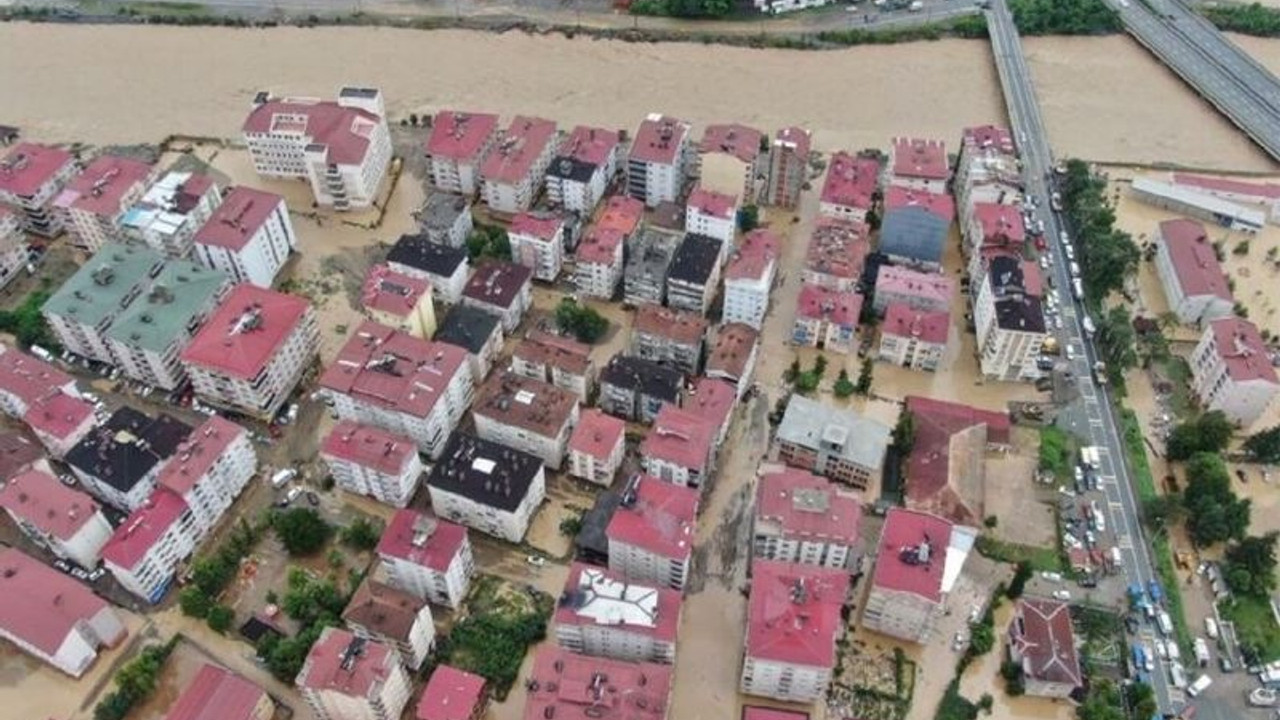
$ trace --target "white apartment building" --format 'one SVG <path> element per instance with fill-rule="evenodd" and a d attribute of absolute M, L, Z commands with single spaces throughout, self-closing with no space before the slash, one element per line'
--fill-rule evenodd
<path fill-rule="evenodd" d="M 442 517 L 509 542 L 521 542 L 534 513 L 545 497 L 545 471 L 542 461 L 537 457 L 503 445 L 459 432 L 454 432 L 439 463 L 435 464 L 427 480 L 432 508 Z"/>
<path fill-rule="evenodd" d="M 457 609 L 466 595 L 476 567 L 466 527 L 411 509 L 401 509 L 392 516 L 377 547 L 380 563 L 394 586 L 433 603 Z"/>
<path fill-rule="evenodd" d="M 575 251 L 576 266 L 575 287 L 579 293 L 589 297 L 612 299 L 623 276 L 624 266 L 624 249 L 629 238 L 637 232 L 643 220 L 644 204 L 635 198 L 624 196 L 610 196 L 596 222 L 584 233 Z"/>
<path fill-rule="evenodd" d="M 148 189 L 144 195 L 124 213 L 121 223 L 122 231 L 126 238 L 142 243 L 169 258 L 182 259 L 190 256 L 195 234 L 208 220 L 222 201 L 221 192 L 211 177 L 189 172 L 170 171 Z"/>
<path fill-rule="evenodd" d="M 1021 166 L 1013 136 L 1007 128 L 989 125 L 964 128 L 953 186 L 962 227 L 968 226 L 973 206 L 978 203 L 1021 204 L 1023 196 Z"/>
<path fill-rule="evenodd" d="M 297 239 L 283 196 L 244 186 L 231 188 L 221 204 L 197 232 L 193 241 L 195 259 L 205 266 L 225 272 L 237 283 L 249 283 L 268 289 L 297 245 Z"/>
<path fill-rule="evenodd" d="M 416 444 L 412 439 L 348 420 L 344 420 L 335 425 L 321 444 L 321 458 L 326 462 L 337 486 L 348 492 L 366 496 L 396 507 L 405 507 L 413 496 L 423 469 Z"/>
<path fill-rule="evenodd" d="M 493 211 L 511 214 L 529 209 L 537 198 L 546 171 L 556 150 L 557 130 L 554 122 L 545 119 L 517 116 L 485 157 L 480 167 L 481 191 L 483 200 Z"/>
<path fill-rule="evenodd" d="M 424 340 L 367 320 L 360 325 L 319 379 L 319 388 L 331 402 L 339 418 L 378 428 L 414 440 L 419 451 L 439 460 L 450 433 L 456 428 L 472 398 L 474 389 L 466 351 L 444 342 Z"/>
<path fill-rule="evenodd" d="M 571 430 L 578 420 L 579 400 L 577 394 L 543 381 L 530 378 L 505 370 L 490 377 L 477 391 L 472 410 L 477 436 L 537 456 L 550 468 L 559 469 L 563 463 Z"/>
<path fill-rule="evenodd" d="M 263 177 L 307 179 L 317 204 L 338 210 L 361 209 L 373 206 L 391 161 L 392 149 L 381 90 L 369 88 L 342 87 L 335 102 L 308 98 L 274 98 L 265 92 L 259 92 L 253 102 L 253 107 L 242 128 L 256 171 Z"/>
<path fill-rule="evenodd" d="M 711 191 L 699 185 L 690 194 L 686 204 L 685 227 L 686 233 L 708 236 L 720 240 L 724 249 L 732 246 L 737 228 L 738 200 L 737 196 Z M 725 249 L 722 253 L 721 262 L 728 253 Z"/>
<path fill-rule="evenodd" d="M 29 261 L 29 247 L 22 229 L 19 215 L 7 207 L 0 204 L 0 289 L 6 287 L 26 266 Z"/>
<path fill-rule="evenodd" d="M 1230 317 L 1234 312 L 1235 299 L 1229 285 L 1226 275 L 1217 259 L 1215 248 L 1202 223 L 1187 219 L 1176 219 L 1160 222 L 1157 228 L 1155 266 L 1169 306 L 1181 323 L 1202 325 L 1214 319 Z"/>
<path fill-rule="evenodd" d="M 873 209 L 875 197 L 881 181 L 882 168 L 878 158 L 869 156 L 856 156 L 842 151 L 834 153 L 831 157 L 821 191 L 819 210 L 821 216 L 844 221 L 860 223 L 866 222 L 868 212 Z"/>
<path fill-rule="evenodd" d="M 425 151 L 431 182 L 438 189 L 473 197 L 480 189 L 480 165 L 499 136 L 498 115 L 444 110 L 433 117 L 431 133 L 425 147 Z"/>
<path fill-rule="evenodd" d="M 757 229 L 746 234 L 737 247 L 730 253 L 724 272 L 724 294 L 722 318 L 725 323 L 742 323 L 760 331 L 769 305 L 769 297 L 777 275 L 777 260 L 779 256 L 780 238 L 769 230 Z"/>
<path fill-rule="evenodd" d="M 688 172 L 690 149 L 690 124 L 684 121 L 651 113 L 640 125 L 628 155 L 627 176 L 627 195 L 643 201 L 647 207 L 655 207 L 662 202 L 675 202 L 681 194 Z"/>
<path fill-rule="evenodd" d="M 625 422 L 593 407 L 582 411 L 569 441 L 569 474 L 604 487 L 611 486 L 625 454 Z"/>
<path fill-rule="evenodd" d="M 776 467 L 760 475 L 752 536 L 754 558 L 817 566 L 858 572 L 861 564 L 861 542 L 859 532 L 862 510 L 854 496 L 840 493 L 834 484 L 824 478 L 796 468 Z"/>
<path fill-rule="evenodd" d="M 508 233 L 513 261 L 532 270 L 534 279 L 552 282 L 559 276 L 563 262 L 565 226 L 562 218 L 553 214 L 521 212 L 511 222 Z"/>
<path fill-rule="evenodd" d="M 594 384 L 594 365 L 591 359 L 591 346 L 573 339 L 533 329 L 520 341 L 511 357 L 510 370 L 518 375 L 546 382 L 576 394 L 582 402 L 586 402 Z"/>
<path fill-rule="evenodd" d="M 426 601 L 409 593 L 373 579 L 366 579 L 355 592 L 341 617 L 356 635 L 396 648 L 400 661 L 411 670 L 420 669 L 433 648 L 436 636 L 432 613 Z"/>
<path fill-rule="evenodd" d="M 65 218 L 52 203 L 79 168 L 73 155 L 59 148 L 23 142 L 9 149 L 0 161 L 0 205 L 5 205 L 21 215 L 23 229 L 27 232 L 52 239 L 62 232 Z"/>
<path fill-rule="evenodd" d="M 52 393 L 76 391 L 75 379 L 51 364 L 28 354 L 0 343 L 0 411 L 14 418 L 22 418 L 42 398 Z"/>
<path fill-rule="evenodd" d="M 344 629 L 330 627 L 325 629 L 311 649 L 295 682 L 305 701 L 317 720 L 399 720 L 410 698 L 412 685 L 394 646 L 367 639 Z"/>
<path fill-rule="evenodd" d="M 560 647 L 584 655 L 636 662 L 674 663 L 682 597 L 677 590 L 632 584 L 605 569 L 576 562 L 571 568 L 554 617 L 556 639 Z"/>
<path fill-rule="evenodd" d="M 201 400 L 266 420 L 272 419 L 284 404 L 304 373 L 318 355 L 319 333 L 315 312 L 305 299 L 248 284 L 236 285 L 182 353 L 181 359 Z"/>
<path fill-rule="evenodd" d="M 779 130 L 772 141 L 769 154 L 769 169 L 765 200 L 766 204 L 784 207 L 795 207 L 798 203 L 800 193 L 807 180 L 811 142 L 811 134 L 808 130 L 797 127 L 786 127 Z"/>
<path fill-rule="evenodd" d="M 119 584 L 132 594 L 151 604 L 159 602 L 171 586 L 179 565 L 192 555 L 202 534 L 197 528 L 194 514 L 182 498 L 168 489 L 162 487 L 156 489 L 142 506 L 133 512 L 116 530 L 103 550 L 103 563 Z"/>
<path fill-rule="evenodd" d="M 9 479 L 0 491 L 0 505 L 24 534 L 38 545 L 58 556 L 72 561 L 82 568 L 95 568 L 101 556 L 101 552 L 112 534 L 112 529 L 97 503 L 89 495 L 63 484 L 51 474 L 40 469 L 33 468 Z"/>
<path fill-rule="evenodd" d="M 708 190 L 740 199 L 744 205 L 754 205 L 758 194 L 758 184 L 765 176 L 763 145 L 766 144 L 765 135 L 757 129 L 735 123 L 725 124 L 711 124 L 705 127 L 695 157 L 699 186 Z"/>
<path fill-rule="evenodd" d="M 603 198 L 606 190 L 619 171 L 621 146 L 620 135 L 617 131 L 578 125 L 563 141 L 547 169 L 545 184 L 549 204 L 583 216 L 589 215 Z"/>
<path fill-rule="evenodd" d="M 480 265 L 468 281 L 462 293 L 462 304 L 488 312 L 498 317 L 502 323 L 503 331 L 508 334 L 513 333 L 532 304 L 532 270 L 521 265 L 495 260 Z"/>
<path fill-rule="evenodd" d="M 53 207 L 63 215 L 63 224 L 68 230 L 71 243 L 80 249 L 93 254 L 106 243 L 121 240 L 123 218 L 126 211 L 139 201 L 156 178 L 157 170 L 153 165 L 128 158 L 103 154 L 94 160 L 60 192 L 53 202 Z"/>
<path fill-rule="evenodd" d="M 980 363 L 984 377 L 990 380 L 1017 381 L 1032 381 L 1041 376 L 1036 364 L 1047 335 L 1045 321 L 1039 295 L 1039 281 L 1034 265 L 1009 256 L 994 257 L 974 305 L 974 314 Z"/>
<path fill-rule="evenodd" d="M 910 190 L 921 191 L 937 194 L 945 194 L 947 182 L 950 176 L 950 169 L 944 141 L 915 138 L 894 137 L 890 146 L 888 184 Z"/>
<path fill-rule="evenodd" d="M 145 505 L 156 486 L 156 481 L 165 461 L 192 432 L 192 428 L 173 417 L 162 413 L 150 416 L 123 404 L 82 437 L 62 458 L 80 483 L 81 488 L 107 504 L 125 511 L 137 510 Z"/>
<path fill-rule="evenodd" d="M 653 426 L 640 446 L 641 464 L 646 473 L 661 480 L 685 487 L 700 488 L 710 475 L 711 471 L 718 428 L 701 415 L 669 403 L 664 405 L 655 418 Z"/>
<path fill-rule="evenodd" d="M 426 280 L 431 284 L 433 298 L 451 305 L 458 303 L 466 286 L 470 271 L 467 249 L 460 247 L 455 247 L 431 241 L 426 234 L 414 235 L 404 235 L 399 238 L 387 256 L 387 263 L 394 271 Z"/>
<path fill-rule="evenodd" d="M 903 303 L 893 303 L 888 306 L 880 331 L 877 359 L 901 367 L 925 371 L 936 371 L 943 362 L 950 332 L 950 315 L 946 312 L 923 312 L 915 310 Z"/>
<path fill-rule="evenodd" d="M 607 525 L 608 569 L 633 582 L 650 583 L 682 591 L 687 583 L 695 531 L 699 492 L 695 489 L 678 486 L 649 476 L 636 475 L 627 482 L 618 506 Z"/>
<path fill-rule="evenodd" d="M 185 501 L 197 539 L 211 531 L 258 471 L 257 457 L 248 433 L 243 427 L 216 415 L 211 415 L 205 422 L 194 429 L 161 467 L 157 476 L 157 485 L 171 491 Z"/>
<path fill-rule="evenodd" d="M 1220 410 L 1232 421 L 1247 429 L 1267 410 L 1280 388 L 1280 384 L 1267 347 L 1257 329 L 1250 321 L 1231 317 L 1210 321 L 1191 356 L 1192 389 L 1203 407 L 1209 410 Z"/>

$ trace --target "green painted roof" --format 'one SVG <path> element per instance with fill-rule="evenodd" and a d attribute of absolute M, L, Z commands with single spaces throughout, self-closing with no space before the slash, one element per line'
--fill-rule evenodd
<path fill-rule="evenodd" d="M 60 315 L 80 323 L 97 326 L 105 319 L 121 310 L 121 303 L 136 288 L 147 280 L 151 270 L 163 260 L 162 256 L 145 246 L 107 243 L 91 258 L 48 299 L 42 309 L 47 314 Z"/>
<path fill-rule="evenodd" d="M 171 260 L 131 306 L 114 321 L 107 334 L 111 339 L 146 350 L 162 352 L 170 346 L 176 337 L 187 334 L 187 328 L 197 316 L 206 315 L 213 310 L 215 300 L 230 283 L 230 278 L 225 272 L 207 268 L 186 260 Z"/>

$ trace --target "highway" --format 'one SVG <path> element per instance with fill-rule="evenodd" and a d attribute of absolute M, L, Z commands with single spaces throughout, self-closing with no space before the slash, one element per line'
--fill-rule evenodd
<path fill-rule="evenodd" d="M 1104 0 L 1120 17 L 1127 31 L 1159 59 L 1249 136 L 1273 158 L 1280 160 L 1280 81 L 1269 71 L 1231 42 L 1209 22 L 1180 0 Z"/>
<path fill-rule="evenodd" d="M 1125 462 L 1119 426 L 1106 387 L 1095 383 L 1091 370 L 1099 354 L 1082 328 L 1083 306 L 1069 301 L 1071 281 L 1060 235 L 1065 228 L 1061 218 L 1049 209 L 1049 180 L 1054 162 L 1029 71 L 1013 19 L 1004 0 L 993 0 L 987 15 L 993 53 L 1022 162 L 1025 196 L 1035 199 L 1038 217 L 1045 222 L 1045 236 L 1053 262 L 1049 272 L 1062 300 L 1063 327 L 1059 334 L 1060 345 L 1073 348 L 1075 359 L 1066 361 L 1078 384 L 1080 397 L 1071 411 L 1082 413 L 1085 421 L 1078 426 L 1087 442 L 1099 448 L 1099 475 L 1111 532 L 1121 551 L 1126 584 L 1139 583 L 1145 588 L 1156 577 L 1149 548 L 1140 527 L 1140 510 Z M 1182 693 L 1171 687 L 1163 666 L 1157 666 L 1150 679 L 1162 714 L 1182 707 Z M 1148 642 L 1155 638 L 1152 623 L 1144 623 L 1140 635 Z"/>

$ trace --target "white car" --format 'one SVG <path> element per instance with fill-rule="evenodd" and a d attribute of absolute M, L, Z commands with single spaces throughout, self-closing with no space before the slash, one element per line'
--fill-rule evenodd
<path fill-rule="evenodd" d="M 531 565 L 536 567 L 540 567 L 544 566 L 546 562 L 544 558 L 536 555 L 530 555 L 526 557 L 526 562 Z"/>
<path fill-rule="evenodd" d="M 1068 344 L 1064 349 L 1065 355 L 1068 361 L 1072 361 L 1076 358 L 1076 354 L 1073 346 Z"/>
<path fill-rule="evenodd" d="M 1087 335 L 1092 336 L 1096 332 L 1096 328 L 1090 316 L 1084 314 L 1082 321 L 1083 327 Z"/>
<path fill-rule="evenodd" d="M 1055 590 L 1052 594 L 1053 598 L 1060 601 L 1070 601 L 1071 597 L 1071 593 L 1066 590 Z"/>

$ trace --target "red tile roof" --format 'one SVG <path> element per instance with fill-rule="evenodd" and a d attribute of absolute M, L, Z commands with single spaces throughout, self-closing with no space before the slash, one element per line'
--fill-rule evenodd
<path fill-rule="evenodd" d="M 94 406 L 86 400 L 74 397 L 63 392 L 54 392 L 40 397 L 30 404 L 22 420 L 35 431 L 57 439 L 67 439 L 78 429 L 93 419 Z"/>
<path fill-rule="evenodd" d="M 164 720 L 257 720 L 256 708 L 265 700 L 269 703 L 270 699 L 262 688 L 242 677 L 218 666 L 205 664 L 191 681 L 178 699 L 170 708 Z"/>
<path fill-rule="evenodd" d="M 361 303 L 365 308 L 401 317 L 408 316 L 418 305 L 422 298 L 431 292 L 431 284 L 428 280 L 395 271 L 386 263 L 373 266 L 367 275 L 361 293 Z"/>
<path fill-rule="evenodd" d="M 86 494 L 63 484 L 50 474 L 38 469 L 31 469 L 9 479 L 6 485 L 0 489 L 0 505 L 17 518 L 37 528 L 43 533 L 64 541 L 70 540 L 99 510 L 99 505 L 93 498 Z"/>
<path fill-rule="evenodd" d="M 440 572 L 445 572 L 467 541 L 467 532 L 465 527 L 435 517 L 413 509 L 401 509 L 394 514 L 382 536 L 377 548 L 378 555 L 398 558 Z"/>
<path fill-rule="evenodd" d="M 686 397 L 683 406 L 683 410 L 708 422 L 716 429 L 724 427 L 728 422 L 737 402 L 737 394 L 735 388 L 727 382 L 719 378 L 698 377 L 695 382 L 693 389 Z"/>
<path fill-rule="evenodd" d="M 186 439 L 178 445 L 173 455 L 165 462 L 158 475 L 158 484 L 184 496 L 208 473 L 236 440 L 245 436 L 247 431 L 242 427 L 217 415 L 212 415 L 188 435 Z"/>
<path fill-rule="evenodd" d="M 835 642 L 843 626 L 841 610 L 849 590 L 849 574 L 841 570 L 756 559 L 752 564 L 752 574 L 747 616 L 746 656 L 754 659 L 830 669 L 835 665 Z"/>
<path fill-rule="evenodd" d="M 502 139 L 490 149 L 480 168 L 480 178 L 486 181 L 510 184 L 521 182 L 529 174 L 537 160 L 556 138 L 556 125 L 553 121 L 517 115 L 513 120 Z"/>
<path fill-rule="evenodd" d="M 290 98 L 270 101 L 253 108 L 242 127 L 243 132 L 251 134 L 274 133 L 295 134 L 305 138 L 308 144 L 326 145 L 328 163 L 343 165 L 357 165 L 362 163 L 369 149 L 371 134 L 384 121 L 372 113 L 358 108 L 341 106 L 337 102 Z M 298 121 L 300 115 L 304 120 Z"/>
<path fill-rule="evenodd" d="M 427 601 L 412 594 L 382 582 L 367 577 L 354 593 L 342 614 L 342 618 L 350 627 L 362 629 L 375 637 L 391 639 L 400 642 L 409 642 L 414 628 L 419 625 L 419 615 Z M 430 619 L 423 624 L 431 624 Z"/>
<path fill-rule="evenodd" d="M 700 153 L 723 153 L 731 155 L 745 163 L 753 163 L 759 155 L 761 142 L 764 136 L 761 131 L 738 123 L 712 124 L 705 127 L 698 149 Z"/>
<path fill-rule="evenodd" d="M 853 545 L 859 541 L 859 530 L 861 523 L 861 506 L 854 497 L 837 492 L 836 485 L 825 479 L 802 469 L 786 467 L 761 475 L 758 486 L 756 512 L 757 518 L 776 523 L 780 529 L 783 537 L 800 541 L 824 542 Z"/>
<path fill-rule="evenodd" d="M 673 164 L 684 140 L 689 132 L 689 124 L 679 119 L 654 114 L 647 117 L 639 127 L 630 151 L 630 159 L 648 163 Z"/>
<path fill-rule="evenodd" d="M 718 192 L 697 187 L 689 195 L 686 206 L 688 212 L 696 212 L 726 220 L 733 219 L 736 213 L 737 205 L 737 196 Z"/>
<path fill-rule="evenodd" d="M 854 292 L 842 292 L 811 284 L 802 285 L 797 305 L 797 317 L 808 319 L 822 319 L 840 326 L 858 326 L 864 296 Z"/>
<path fill-rule="evenodd" d="M 34 196 L 42 186 L 75 160 L 71 153 L 55 147 L 24 142 L 10 149 L 0 161 L 0 192 L 6 192 L 21 196 Z"/>
<path fill-rule="evenodd" d="M 1074 643 L 1074 632 L 1069 607 L 1066 603 L 1036 598 L 1024 598 L 1019 601 L 1009 629 L 1010 638 L 1023 658 L 1022 668 L 1028 677 L 1043 682 L 1064 683 L 1079 687 L 1084 683 Z"/>
<path fill-rule="evenodd" d="M 357 401 L 420 418 L 429 416 L 441 396 L 468 359 L 466 351 L 450 344 L 424 340 L 371 321 L 363 321 L 319 378 L 319 386 L 324 389 L 349 396 Z"/>
<path fill-rule="evenodd" d="M 895 177 L 906 177 L 933 180 L 945 180 L 949 173 L 948 160 L 943 141 L 899 137 L 893 139 L 893 165 L 892 172 Z"/>
<path fill-rule="evenodd" d="M 978 202 L 973 204 L 973 214 L 981 229 L 983 243 L 998 241 L 1006 245 L 1011 243 L 1021 245 L 1025 240 L 1025 227 L 1018 206 L 1005 204 Z"/>
<path fill-rule="evenodd" d="M 614 513 L 607 527 L 606 534 L 609 539 L 644 549 L 652 553 L 672 559 L 687 560 L 692 554 L 699 494 L 697 490 L 671 484 L 647 475 L 639 475 L 634 481 L 634 502 L 621 504 Z"/>
<path fill-rule="evenodd" d="M 21 432 L 0 430 L 0 478 L 15 476 L 44 459 L 45 454 L 41 445 Z"/>
<path fill-rule="evenodd" d="M 631 585 L 628 581 L 604 568 L 575 561 L 571 566 L 553 620 L 556 625 L 578 626 L 605 625 L 660 641 L 675 642 L 678 632 L 682 595 L 680 591 L 664 587 Z M 608 598 L 620 601 L 635 600 L 637 595 L 644 600 L 652 603 L 652 614 L 646 614 L 643 608 L 637 603 L 618 614 L 597 619 L 579 612 L 584 604 Z M 596 581 L 607 587 L 598 588 L 606 593 L 601 593 L 592 588 L 592 577 L 583 578 L 584 571 L 593 571 Z M 607 592 L 611 589 L 624 590 L 629 592 L 621 598 Z M 565 602 L 565 597 L 580 601 L 576 606 L 573 601 Z"/>
<path fill-rule="evenodd" d="M 656 416 L 653 425 L 641 445 L 640 452 L 643 457 L 661 460 L 683 468 L 704 472 L 715 442 L 715 431 L 703 416 L 680 408 L 670 403 L 665 403 Z"/>
<path fill-rule="evenodd" d="M 715 370 L 740 379 L 747 369 L 746 364 L 756 350 L 760 335 L 753 327 L 740 323 L 727 323 L 720 326 L 717 331 L 706 361 L 706 372 L 709 376 Z"/>
<path fill-rule="evenodd" d="M 546 241 L 552 241 L 564 225 L 563 218 L 555 214 L 540 212 L 521 212 L 514 217 L 509 227 L 509 234 L 529 236 Z"/>
<path fill-rule="evenodd" d="M 236 251 L 243 249 L 276 210 L 284 205 L 283 197 L 269 192 L 244 186 L 233 187 L 200 230 L 194 236 L 194 243 Z"/>
<path fill-rule="evenodd" d="M 457 161 L 479 161 L 478 154 L 486 142 L 496 131 L 499 117 L 495 114 L 475 113 L 456 111 L 440 111 L 433 119 L 432 130 L 425 147 L 426 153 L 431 156 L 445 158 Z"/>
<path fill-rule="evenodd" d="M 775 136 L 775 146 L 779 143 L 794 145 L 793 153 L 807 160 L 811 146 L 811 135 L 809 131 L 799 127 L 792 126 L 778 130 Z"/>
<path fill-rule="evenodd" d="M 888 293 L 913 297 L 943 305 L 949 305 L 955 295 L 955 281 L 951 278 L 940 274 L 922 272 L 903 267 L 884 264 L 879 267 L 875 288 L 877 294 Z"/>
<path fill-rule="evenodd" d="M 182 353 L 182 360 L 214 372 L 246 380 L 254 379 L 267 364 L 274 360 L 279 349 L 301 323 L 310 310 L 310 304 L 306 299 L 247 284 L 239 284 L 232 289 Z"/>
<path fill-rule="evenodd" d="M 14 548 L 0 547 L 0 625 L 6 632 L 50 656 L 55 656 L 68 636 L 101 612 L 110 608 L 108 603 L 94 594 L 88 587 Z M 123 629 L 119 637 L 101 638 L 106 644 L 113 645 L 123 638 Z"/>
<path fill-rule="evenodd" d="M 1234 303 L 1234 298 L 1212 244 L 1202 224 L 1190 219 L 1174 219 L 1159 223 L 1159 233 L 1167 251 L 1178 282 L 1187 297 L 1211 295 Z"/>
<path fill-rule="evenodd" d="M 755 229 L 746 234 L 731 253 L 724 272 L 724 280 L 747 279 L 759 280 L 765 278 L 770 263 L 775 263 L 779 255 L 781 246 L 781 238 L 771 231 L 763 229 Z"/>
<path fill-rule="evenodd" d="M 368 698 L 376 685 L 386 680 L 390 668 L 397 666 L 396 658 L 389 646 L 374 640 L 365 641 L 362 652 L 356 655 L 350 666 L 344 666 L 345 651 L 356 637 L 353 633 L 344 629 L 331 627 L 326 629 L 310 651 L 303 669 L 296 681 L 299 688 L 337 693 L 355 698 Z"/>
<path fill-rule="evenodd" d="M 525 720 L 665 720 L 672 684 L 672 670 L 670 666 L 582 656 L 550 646 L 544 646 L 536 653 L 523 714 Z"/>
<path fill-rule="evenodd" d="M 879 183 L 882 168 L 878 160 L 871 157 L 855 157 L 845 152 L 837 152 L 831 157 L 821 194 L 821 202 L 865 210 L 871 209 L 874 195 Z"/>
<path fill-rule="evenodd" d="M 29 405 L 55 388 L 64 388 L 74 383 L 73 378 L 51 364 L 14 348 L 7 348 L 0 343 L 0 391 L 17 397 L 25 404 Z"/>
<path fill-rule="evenodd" d="M 911 593 L 936 603 L 941 602 L 946 553 L 952 530 L 952 522 L 926 513 L 894 507 L 888 511 L 882 532 L 872 582 L 873 588 Z M 930 556 L 926 562 L 919 562 L 917 550 L 927 539 L 930 545 Z"/>
<path fill-rule="evenodd" d="M 957 489 L 952 486 L 951 464 L 953 460 L 963 465 L 973 448 L 955 448 L 952 439 L 979 426 L 985 426 L 984 440 L 977 452 L 985 452 L 986 443 L 1005 444 L 1010 443 L 1010 419 L 1006 413 L 983 410 L 962 404 L 915 396 L 907 396 L 905 412 L 910 412 L 914 420 L 915 438 L 907 463 L 907 496 L 910 503 L 962 524 L 979 521 Z"/>
<path fill-rule="evenodd" d="M 887 306 L 885 318 L 881 328 L 882 333 L 898 337 L 918 339 L 923 342 L 946 345 L 948 339 L 950 320 L 948 312 L 921 312 L 914 310 L 906 303 L 894 302 Z"/>
<path fill-rule="evenodd" d="M 102 550 L 103 558 L 121 568 L 131 569 L 136 567 L 171 527 L 175 524 L 188 509 L 188 505 L 183 498 L 164 487 L 157 487 L 143 505 L 136 510 L 118 527 Z"/>
<path fill-rule="evenodd" d="M 1212 192 L 1214 191 L 1243 196 L 1251 196 L 1273 200 L 1280 200 L 1280 184 L 1272 183 L 1254 183 L 1224 178 L 1184 173 L 1173 173 L 1173 184 L 1195 187 Z"/>
<path fill-rule="evenodd" d="M 1210 331 L 1214 336 L 1218 354 L 1226 366 L 1227 374 L 1236 382 L 1261 381 L 1277 385 L 1277 374 L 1270 361 L 1269 353 L 1256 327 L 1250 321 L 1232 317 L 1210 321 Z"/>
<path fill-rule="evenodd" d="M 862 273 L 866 257 L 870 252 L 870 245 L 867 239 L 868 231 L 864 224 L 823 217 L 817 220 L 806 251 L 805 269 L 839 278 L 856 280 Z"/>
<path fill-rule="evenodd" d="M 556 152 L 556 157 L 570 157 L 580 162 L 597 166 L 603 165 L 608 159 L 620 142 L 620 135 L 617 131 L 579 125 L 575 127 L 564 140 Z"/>
<path fill-rule="evenodd" d="M 611 230 L 618 231 L 626 235 L 632 234 L 643 220 L 644 216 L 644 205 L 642 201 L 628 196 L 609 196 L 594 225 L 597 230 Z"/>
<path fill-rule="evenodd" d="M 886 212 L 909 207 L 920 207 L 932 214 L 949 222 L 955 218 L 955 207 L 954 200 L 950 195 L 917 190 L 912 190 L 892 185 L 885 193 L 885 206 Z M 1017 223 L 1021 226 L 1020 218 Z"/>
<path fill-rule="evenodd" d="M 531 286 L 532 270 L 524 266 L 504 261 L 490 261 L 478 267 L 464 288 L 463 295 L 486 304 L 492 305 L 505 309 L 511 307 L 520 295 L 523 289 Z"/>
<path fill-rule="evenodd" d="M 994 149 L 1007 154 L 1012 154 L 1016 152 L 1016 147 L 1012 136 L 1007 128 L 990 125 L 984 125 L 965 128 L 962 135 L 962 142 L 980 149 Z"/>
<path fill-rule="evenodd" d="M 582 410 L 577 425 L 574 429 L 569 441 L 569 451 L 582 453 L 597 459 L 607 459 L 619 443 L 623 442 L 626 426 L 624 421 L 594 408 Z"/>
<path fill-rule="evenodd" d="M 704 317 L 688 312 L 651 304 L 642 304 L 637 309 L 633 325 L 633 331 L 669 339 L 680 345 L 697 345 L 705 339 L 708 323 Z"/>
<path fill-rule="evenodd" d="M 579 404 L 579 397 L 574 393 L 552 384 L 530 378 L 506 370 L 491 375 L 476 391 L 472 411 L 475 416 L 484 417 L 504 425 L 514 426 L 545 438 L 558 438 L 561 430 L 570 422 Z"/>
<path fill-rule="evenodd" d="M 416 720 L 470 720 L 484 700 L 483 696 L 485 681 L 483 677 L 446 665 L 439 665 L 433 672 L 428 681 L 416 709 Z"/>
<path fill-rule="evenodd" d="M 583 236 L 575 252 L 575 256 L 578 263 L 594 263 L 610 265 L 616 261 L 620 263 L 622 259 L 617 256 L 617 249 L 624 243 L 626 236 L 620 231 L 606 228 L 592 227 Z"/>
<path fill-rule="evenodd" d="M 584 375 L 589 371 L 591 363 L 590 354 L 591 350 L 590 346 L 567 337 L 560 336 L 538 330 L 531 330 L 516 347 L 512 356 L 534 364 L 548 365 L 574 375 Z"/>
<path fill-rule="evenodd" d="M 325 456 L 359 465 L 387 475 L 398 476 L 403 473 L 410 460 L 417 455 L 417 447 L 413 440 L 381 429 L 347 420 L 336 424 L 322 442 L 321 453 Z"/>
<path fill-rule="evenodd" d="M 102 155 L 95 159 L 77 176 L 72 179 L 55 200 L 55 205 L 103 216 L 113 216 L 124 209 L 122 205 L 125 195 L 147 181 L 155 170 L 153 165 L 128 158 L 111 155 Z"/>

